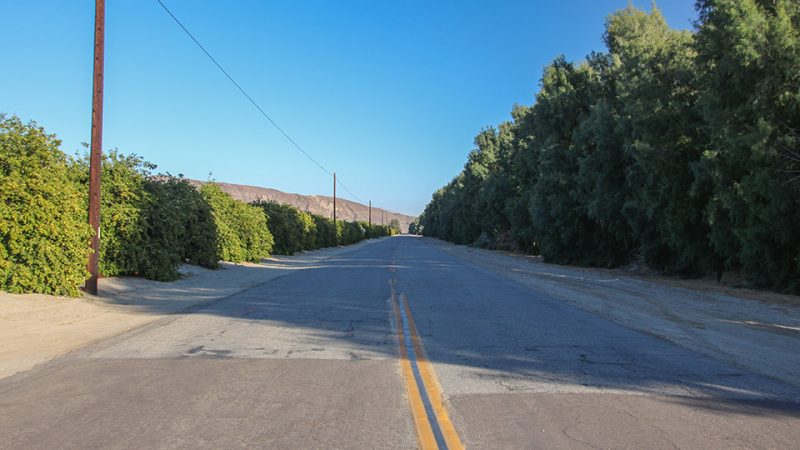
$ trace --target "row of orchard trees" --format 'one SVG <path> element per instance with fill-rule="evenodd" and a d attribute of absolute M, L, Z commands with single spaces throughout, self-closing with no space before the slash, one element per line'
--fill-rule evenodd
<path fill-rule="evenodd" d="M 274 237 L 274 244 L 273 251 L 277 254 L 290 255 L 296 252 L 338 245 L 348 245 L 367 239 L 393 235 L 399 232 L 399 226 L 387 226 L 371 224 L 361 221 L 355 221 L 349 222 L 337 220 L 335 226 L 333 221 L 325 217 L 309 213 L 290 205 L 273 202 L 258 201 L 252 204 L 263 209 L 269 220 L 269 227 Z"/>
<path fill-rule="evenodd" d="M 419 221 L 424 234 L 460 243 L 473 243 L 483 234 L 497 245 L 542 255 L 548 262 L 615 267 L 641 255 L 649 266 L 670 273 L 694 275 L 740 270 L 754 286 L 800 291 L 800 15 L 800 3 L 794 0 L 699 0 L 699 19 L 693 32 L 670 29 L 655 6 L 650 14 L 630 6 L 608 17 L 604 37 L 607 53 L 593 53 L 577 65 L 560 57 L 545 68 L 534 106 L 515 106 L 511 121 L 480 131 L 462 172 L 434 194 Z"/>
<path fill-rule="evenodd" d="M 155 166 L 134 155 L 124 155 L 114 151 L 103 156 L 102 169 L 101 246 L 100 271 L 103 276 L 134 275 L 165 281 L 178 279 L 180 264 L 186 262 L 217 269 L 220 260 L 233 262 L 258 261 L 273 253 L 290 255 L 296 251 L 351 244 L 367 238 L 396 234 L 396 229 L 355 222 L 337 221 L 299 211 L 294 207 L 269 203 L 248 204 L 234 199 L 211 182 L 197 189 L 181 177 L 152 174 Z M 59 150 L 60 141 L 33 123 L 25 124 L 18 118 L 0 116 L 0 290 L 19 293 L 34 292 L 74 296 L 87 277 L 86 262 L 89 252 L 90 229 L 87 223 L 88 159 L 70 158 Z"/>

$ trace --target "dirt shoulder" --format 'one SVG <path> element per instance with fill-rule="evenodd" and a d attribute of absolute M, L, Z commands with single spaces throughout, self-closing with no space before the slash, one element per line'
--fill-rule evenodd
<path fill-rule="evenodd" d="M 800 305 L 800 297 L 719 286 L 708 280 L 682 280 L 652 275 L 634 275 L 621 270 L 576 268 L 543 263 L 535 258 L 511 255 L 504 252 L 470 248 L 423 237 L 429 243 L 484 269 L 513 280 L 550 297 L 573 305 L 634 329 L 661 337 L 683 347 L 748 370 L 800 387 Z"/>
<path fill-rule="evenodd" d="M 100 279 L 100 295 L 71 298 L 35 294 L 17 295 L 0 291 L 0 379 L 31 368 L 82 347 L 139 327 L 194 306 L 223 298 L 298 270 L 311 268 L 325 260 L 379 241 L 375 239 L 350 246 L 308 252 L 292 256 L 273 257 L 258 264 L 240 264 L 224 263 L 218 271 L 187 265 L 180 268 L 185 277 L 177 281 L 166 283 L 128 277 Z"/>

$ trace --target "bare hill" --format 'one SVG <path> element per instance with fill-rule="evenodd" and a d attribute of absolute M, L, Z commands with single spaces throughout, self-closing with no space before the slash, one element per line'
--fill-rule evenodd
<path fill-rule="evenodd" d="M 332 217 L 333 211 L 333 198 L 328 196 L 306 195 L 287 193 L 273 189 L 253 186 L 216 182 L 224 192 L 230 194 L 233 198 L 247 202 L 262 200 L 292 205 L 301 210 L 326 217 Z M 357 220 L 362 221 L 368 221 L 369 206 L 337 197 L 337 218 L 349 221 Z M 372 222 L 378 224 L 382 222 L 388 225 L 392 219 L 398 219 L 402 232 L 407 232 L 409 224 L 415 219 L 415 217 L 372 207 Z M 187 180 L 197 186 L 206 183 L 196 180 Z"/>

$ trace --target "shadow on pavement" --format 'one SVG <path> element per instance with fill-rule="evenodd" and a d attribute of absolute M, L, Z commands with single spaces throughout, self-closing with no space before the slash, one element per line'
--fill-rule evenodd
<path fill-rule="evenodd" d="M 543 295 L 476 266 L 461 261 L 411 236 L 400 236 L 317 261 L 302 259 L 270 262 L 268 271 L 259 266 L 230 268 L 252 279 L 252 288 L 194 309 L 195 314 L 245 322 L 250 326 L 266 325 L 296 331 L 284 346 L 313 354 L 346 347 L 352 359 L 398 356 L 389 303 L 389 278 L 397 278 L 399 292 L 407 294 L 420 335 L 444 385 L 457 377 L 481 393 L 517 393 L 602 391 L 667 396 L 674 402 L 728 414 L 800 416 L 800 389 L 711 359 L 651 335 L 635 331 Z M 121 297 L 140 309 L 157 313 L 178 311 L 182 302 L 196 302 L 204 297 L 215 298 L 226 290 L 224 269 L 218 278 L 211 277 L 205 285 L 170 283 L 148 294 L 149 301 L 138 300 L 135 290 Z M 235 348 L 215 348 L 204 357 L 274 357 L 276 350 L 268 339 L 258 348 L 240 356 Z"/>

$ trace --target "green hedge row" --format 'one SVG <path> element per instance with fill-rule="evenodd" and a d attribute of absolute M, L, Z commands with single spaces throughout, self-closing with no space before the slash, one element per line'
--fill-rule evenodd
<path fill-rule="evenodd" d="M 268 203 L 249 204 L 234 199 L 211 182 L 197 189 L 181 177 L 153 174 L 154 165 L 137 156 L 112 151 L 103 155 L 102 167 L 100 272 L 104 276 L 129 275 L 164 281 L 179 279 L 179 264 L 186 262 L 211 268 L 218 268 L 220 260 L 235 262 L 249 261 L 258 262 L 272 253 L 291 254 L 298 251 L 355 243 L 363 239 L 393 234 L 394 230 L 353 222 L 340 222 L 302 212 L 291 206 Z M 19 118 L 0 115 L 0 290 L 18 293 L 32 292 L 76 296 L 87 275 L 86 261 L 90 251 L 88 244 L 91 231 L 87 224 L 88 158 L 68 158 L 59 148 L 60 142 L 34 123 L 24 124 Z"/>
<path fill-rule="evenodd" d="M 221 249 L 216 239 L 221 225 L 214 220 L 214 207 L 204 196 L 183 179 L 167 176 L 152 177 L 151 171 L 155 167 L 135 155 L 122 155 L 116 150 L 103 155 L 101 194 L 101 244 L 100 271 L 104 276 L 135 275 L 162 281 L 174 280 L 181 277 L 176 268 L 185 261 L 212 268 L 217 267 Z M 85 193 L 88 188 L 88 160 L 84 158 L 74 162 L 72 169 L 80 185 L 80 190 Z M 86 196 L 82 195 L 83 211 L 86 211 Z"/>
<path fill-rule="evenodd" d="M 88 241 L 91 235 L 84 203 L 86 194 L 75 177 L 67 157 L 57 149 L 61 142 L 34 124 L 25 125 L 16 117 L 6 118 L 0 114 L 0 289 L 14 293 L 35 292 L 59 295 L 78 295 L 78 288 L 87 277 L 86 260 L 89 254 Z"/>
<path fill-rule="evenodd" d="M 390 236 L 397 233 L 396 229 L 385 226 L 371 225 L 365 222 L 351 222 L 337 221 L 335 228 L 333 220 L 317 215 L 304 212 L 293 206 L 271 202 L 260 201 L 253 204 L 263 209 L 269 220 L 269 226 L 275 237 L 275 245 L 273 250 L 276 254 L 291 255 L 296 252 L 340 245 L 349 245 L 367 239 L 385 236 Z"/>
<path fill-rule="evenodd" d="M 246 261 L 257 262 L 269 256 L 273 246 L 273 237 L 268 227 L 266 216 L 261 209 L 234 199 L 229 195 L 221 190 L 217 184 L 209 183 L 200 187 L 200 193 L 210 206 L 213 220 L 217 228 L 216 241 L 219 252 L 219 259 L 234 262 Z"/>

